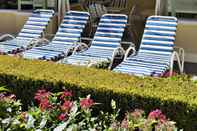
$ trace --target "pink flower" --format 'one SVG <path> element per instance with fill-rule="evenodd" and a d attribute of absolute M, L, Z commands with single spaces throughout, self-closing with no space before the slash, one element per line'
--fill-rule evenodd
<path fill-rule="evenodd" d="M 81 100 L 80 103 L 81 108 L 86 109 L 91 107 L 94 103 L 92 99 L 88 98 L 85 98 Z"/>
<path fill-rule="evenodd" d="M 4 93 L 0 93 L 0 100 L 3 100 L 5 96 L 5 94 Z"/>
<path fill-rule="evenodd" d="M 161 114 L 160 117 L 160 121 L 161 123 L 165 123 L 167 120 L 165 115 Z"/>
<path fill-rule="evenodd" d="M 162 114 L 161 110 L 157 109 L 149 113 L 148 118 L 150 119 L 161 120 L 159 121 L 163 123 L 166 122 L 166 116 Z"/>
<path fill-rule="evenodd" d="M 128 129 L 128 120 L 126 119 L 124 119 L 121 124 L 121 127 L 127 129 Z"/>
<path fill-rule="evenodd" d="M 48 92 L 45 90 L 38 90 L 34 97 L 35 100 L 39 103 L 41 103 L 42 99 L 43 100 L 47 101 L 44 99 L 48 99 L 49 95 L 50 97 L 50 92 Z"/>
<path fill-rule="evenodd" d="M 61 107 L 62 111 L 68 112 L 69 110 L 70 112 L 71 107 L 72 109 L 73 103 L 74 102 L 68 101 L 64 101 L 63 105 Z"/>
<path fill-rule="evenodd" d="M 42 112 L 43 111 L 47 109 L 50 109 L 52 107 L 51 104 L 50 104 L 48 99 L 42 99 L 40 102 L 39 106 Z"/>
<path fill-rule="evenodd" d="M 63 121 L 65 119 L 66 115 L 67 114 L 62 114 L 64 113 L 60 114 L 58 117 L 58 120 Z"/>
<path fill-rule="evenodd" d="M 164 73 L 163 77 L 170 77 L 170 71 L 169 71 L 165 73 Z M 176 74 L 176 72 L 172 72 L 172 76 L 175 76 Z"/>
<path fill-rule="evenodd" d="M 7 97 L 11 98 L 9 99 L 16 100 L 16 96 L 13 94 L 12 94 Z"/>
<path fill-rule="evenodd" d="M 0 100 L 10 100 L 8 101 L 12 100 L 16 100 L 16 96 L 14 94 L 0 93 Z"/>
<path fill-rule="evenodd" d="M 143 110 L 137 109 L 135 111 L 131 113 L 131 116 L 136 119 L 140 118 L 140 116 L 141 118 L 144 112 Z"/>
<path fill-rule="evenodd" d="M 45 91 L 47 90 L 38 90 L 37 93 L 36 93 L 34 98 L 39 104 L 40 109 L 43 111 L 47 109 L 50 109 L 52 107 L 49 101 L 49 99 L 48 99 L 51 94 L 52 93 Z"/>
<path fill-rule="evenodd" d="M 72 92 L 68 91 L 64 91 L 61 95 L 60 99 L 64 100 L 65 98 L 72 97 Z"/>

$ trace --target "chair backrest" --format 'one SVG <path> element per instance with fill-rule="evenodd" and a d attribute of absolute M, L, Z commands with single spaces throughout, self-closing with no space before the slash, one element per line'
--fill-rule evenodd
<path fill-rule="evenodd" d="M 74 11 L 70 11 L 66 13 L 60 26 L 55 36 L 52 41 L 53 44 L 62 44 L 60 45 L 67 44 L 74 44 L 74 42 L 76 42 L 80 40 L 81 35 L 83 31 L 83 30 L 88 22 L 89 16 L 90 16 L 88 12 Z"/>
<path fill-rule="evenodd" d="M 177 25 L 177 18 L 173 17 L 163 16 L 150 16 L 147 20 L 143 36 L 141 44 L 139 51 L 139 53 L 152 53 L 160 55 L 171 55 L 174 49 L 174 45 L 176 33 Z"/>
<path fill-rule="evenodd" d="M 122 14 L 106 14 L 101 17 L 101 18 L 98 26 L 94 37 L 92 42 L 92 46 L 90 47 L 94 47 L 106 49 L 114 49 L 121 45 L 120 44 L 120 43 L 122 39 L 123 33 L 125 29 L 127 22 L 127 16 Z"/>
<path fill-rule="evenodd" d="M 52 10 L 34 10 L 32 14 L 28 19 L 25 24 L 23 28 L 20 32 L 16 38 L 19 39 L 31 40 L 34 39 L 42 37 L 43 34 L 48 24 L 52 18 L 54 14 L 54 11 Z"/>
<path fill-rule="evenodd" d="M 93 4 L 99 4 L 104 5 L 105 4 L 105 0 L 79 0 L 80 5 L 83 10 L 88 11 L 89 6 Z"/>
<path fill-rule="evenodd" d="M 88 9 L 89 5 L 97 3 L 96 2 L 96 0 L 79 0 L 79 2 L 83 10 L 88 11 Z"/>
<path fill-rule="evenodd" d="M 105 6 L 100 4 L 95 4 L 97 3 L 93 4 L 89 5 L 89 6 L 88 10 L 91 15 L 91 16 L 93 19 L 98 18 L 100 18 L 102 15 L 107 14 L 107 10 Z"/>
<path fill-rule="evenodd" d="M 114 8 L 118 8 L 122 9 L 127 8 L 128 4 L 128 1 L 126 0 L 111 0 L 111 5 L 110 6 Z"/>

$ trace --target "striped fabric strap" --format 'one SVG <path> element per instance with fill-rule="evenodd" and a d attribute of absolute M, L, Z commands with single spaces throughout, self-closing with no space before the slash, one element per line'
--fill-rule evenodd
<path fill-rule="evenodd" d="M 52 42 L 53 43 L 57 45 L 65 43 L 69 44 L 73 44 L 78 41 L 79 41 L 80 38 L 84 28 L 85 28 L 85 24 L 86 25 L 89 18 L 89 13 L 87 12 L 74 11 L 70 11 L 66 13 L 64 18 L 59 28 L 57 33 Z"/>
<path fill-rule="evenodd" d="M 20 33 L 18 34 L 17 39 L 23 39 L 30 40 L 32 39 L 41 37 L 42 34 L 44 30 L 48 24 L 50 20 L 53 16 L 54 15 L 54 11 L 52 10 L 34 10 L 32 14 L 28 19 L 26 23 Z"/>
<path fill-rule="evenodd" d="M 106 48 L 113 49 L 118 48 L 116 47 L 121 45 L 120 44 L 124 30 L 125 27 L 127 22 L 127 17 L 126 15 L 116 14 L 118 15 L 110 14 L 106 14 L 102 16 L 96 32 L 92 42 L 92 47 L 102 48 Z"/>
<path fill-rule="evenodd" d="M 168 54 L 168 55 L 172 53 L 174 45 L 175 37 L 176 33 L 177 19 L 173 17 L 154 16 L 152 16 L 148 18 L 147 21 L 143 37 L 139 52 L 146 53 L 151 53 L 164 54 L 162 55 Z"/>

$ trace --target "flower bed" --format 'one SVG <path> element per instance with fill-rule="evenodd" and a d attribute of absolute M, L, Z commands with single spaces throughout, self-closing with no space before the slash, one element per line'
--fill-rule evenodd
<path fill-rule="evenodd" d="M 102 131 L 104 130 L 109 131 L 145 131 L 151 131 L 155 130 L 162 131 L 178 130 L 175 125 L 175 122 L 168 120 L 164 114 L 158 109 L 149 113 L 148 117 L 146 118 L 143 111 L 138 109 L 133 112 L 129 112 L 125 114 L 125 118 L 121 121 L 118 121 L 117 118 L 119 110 L 116 109 L 116 105 L 115 101 L 112 101 L 113 114 L 105 113 L 101 112 L 100 115 L 92 116 L 92 106 L 96 106 L 96 103 L 90 97 L 90 95 L 85 98 L 82 98 L 78 101 L 72 101 L 72 93 L 68 91 L 60 92 L 56 93 L 52 93 L 45 90 L 39 90 L 34 97 L 38 104 L 38 108 L 37 106 L 30 107 L 28 111 L 24 112 L 21 111 L 21 107 L 20 101 L 15 99 L 14 95 L 7 95 L 4 93 L 0 93 L 0 113 L 1 111 L 0 120 L 0 129 L 5 130 L 35 130 L 39 131 L 43 130 L 46 131 L 50 130 L 59 131 L 67 130 L 74 131 L 88 130 Z"/>
<path fill-rule="evenodd" d="M 60 90 L 64 87 L 73 91 L 76 96 L 85 96 L 91 94 L 94 99 L 100 103 L 104 103 L 99 107 L 106 109 L 104 110 L 111 111 L 110 104 L 111 99 L 117 100 L 118 105 L 116 105 L 124 110 L 129 108 L 134 109 L 139 108 L 144 109 L 146 113 L 151 111 L 153 109 L 159 108 L 166 113 L 166 115 L 176 121 L 178 126 L 188 131 L 192 131 L 197 129 L 197 87 L 196 83 L 192 82 L 188 76 L 180 76 L 169 78 L 143 78 L 120 74 L 114 73 L 110 71 L 105 70 L 89 69 L 81 67 L 76 67 L 65 65 L 61 65 L 50 62 L 32 61 L 19 59 L 6 56 L 0 56 L 0 83 L 5 85 L 17 95 L 17 97 L 21 99 L 23 105 L 27 105 L 31 103 L 33 99 L 33 95 L 39 87 L 44 87 L 52 92 Z"/>

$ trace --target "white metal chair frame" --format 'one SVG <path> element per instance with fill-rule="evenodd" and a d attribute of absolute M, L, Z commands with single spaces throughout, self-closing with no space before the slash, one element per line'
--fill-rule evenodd
<path fill-rule="evenodd" d="M 10 34 L 5 34 L 1 36 L 0 37 L 0 41 L 3 42 L 1 41 L 6 41 L 11 40 L 16 38 L 12 35 Z"/>

